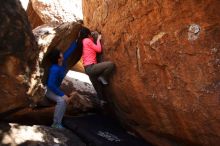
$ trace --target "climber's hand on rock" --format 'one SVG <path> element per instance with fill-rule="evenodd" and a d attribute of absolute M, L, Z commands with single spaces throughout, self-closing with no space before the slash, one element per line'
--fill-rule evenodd
<path fill-rule="evenodd" d="M 68 105 L 69 103 L 72 98 L 71 98 L 66 95 L 64 95 L 63 98 Z"/>
<path fill-rule="evenodd" d="M 97 40 L 99 40 L 100 41 L 102 37 L 99 33 Z"/>

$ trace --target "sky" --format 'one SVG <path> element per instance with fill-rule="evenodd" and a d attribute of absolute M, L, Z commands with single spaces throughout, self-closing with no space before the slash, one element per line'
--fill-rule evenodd
<path fill-rule="evenodd" d="M 24 9 L 25 9 L 26 11 L 27 7 L 29 0 L 20 0 Z"/>

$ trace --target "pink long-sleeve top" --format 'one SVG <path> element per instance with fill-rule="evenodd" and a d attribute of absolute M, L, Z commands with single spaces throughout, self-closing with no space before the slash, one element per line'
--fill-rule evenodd
<path fill-rule="evenodd" d="M 92 64 L 96 64 L 97 62 L 96 57 L 96 53 L 100 53 L 102 50 L 100 41 L 97 40 L 97 45 L 94 43 L 92 38 L 87 38 L 83 39 L 83 55 L 82 53 L 83 65 L 86 66 Z"/>

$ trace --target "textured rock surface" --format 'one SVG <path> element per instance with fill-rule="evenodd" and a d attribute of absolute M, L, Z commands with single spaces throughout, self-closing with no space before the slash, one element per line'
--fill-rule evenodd
<path fill-rule="evenodd" d="M 102 33 L 103 37 L 104 52 L 105 60 L 111 60 L 116 63 L 117 69 L 112 81 L 112 85 L 107 90 L 112 92 L 108 98 L 114 102 L 115 109 L 122 122 L 126 124 L 152 143 L 163 146 L 168 145 L 194 145 L 198 144 L 207 146 L 211 145 L 216 146 L 220 143 L 220 65 L 220 5 L 220 1 L 216 0 L 196 0 L 174 1 L 166 0 L 162 1 L 148 0 L 112 0 L 104 1 L 100 0 L 94 1 L 83 0 L 83 7 L 84 21 L 85 25 Z"/>
<path fill-rule="evenodd" d="M 35 63 L 37 59 L 38 55 L 38 51 L 36 42 L 33 35 L 25 12 L 21 5 L 20 0 L 9 0 L 7 1 L 2 1 L 0 7 L 0 17 L 1 21 L 0 26 L 1 29 L 0 34 L 0 57 L 1 61 L 0 66 L 0 96 L 1 94 L 0 100 L 1 104 L 0 109 L 0 113 L 15 109 L 24 106 L 27 101 L 26 91 L 29 89 L 27 83 L 30 77 L 31 72 L 35 70 Z"/>
<path fill-rule="evenodd" d="M 30 0 L 28 4 L 28 6 L 26 12 L 28 14 L 28 18 L 31 24 L 32 28 L 32 29 L 36 28 L 36 27 L 44 24 L 43 20 L 41 18 L 36 12 L 33 8 L 32 1 Z"/>
<path fill-rule="evenodd" d="M 81 20 L 83 16 L 82 15 L 82 4 L 81 0 L 55 0 L 57 1 L 51 0 L 30 0 L 28 5 L 27 12 L 29 19 L 33 28 L 34 28 L 43 24 L 50 24 L 48 23 L 60 24 L 64 22 L 70 22 L 74 21 Z"/>
<path fill-rule="evenodd" d="M 66 129 L 64 130 L 60 130 L 54 129 L 50 127 L 38 125 L 34 125 L 30 126 L 13 123 L 8 124 L 6 123 L 1 122 L 0 125 L 0 145 L 4 146 L 8 145 L 15 146 L 54 146 L 82 146 L 86 146 L 86 144 L 81 141 L 79 137 L 74 134 L 70 131 Z"/>

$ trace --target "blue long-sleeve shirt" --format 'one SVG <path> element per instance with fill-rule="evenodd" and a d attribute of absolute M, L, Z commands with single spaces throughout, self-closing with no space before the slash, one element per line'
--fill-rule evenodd
<path fill-rule="evenodd" d="M 64 94 L 64 93 L 60 88 L 60 86 L 67 72 L 66 67 L 66 62 L 68 58 L 71 54 L 75 49 L 76 49 L 77 45 L 75 40 L 65 52 L 64 52 L 63 56 L 64 60 L 63 61 L 63 65 L 61 66 L 57 65 L 59 64 L 54 64 L 50 67 L 49 72 L 49 76 L 47 82 L 47 87 L 53 92 L 57 95 L 59 96 L 63 96 Z"/>

